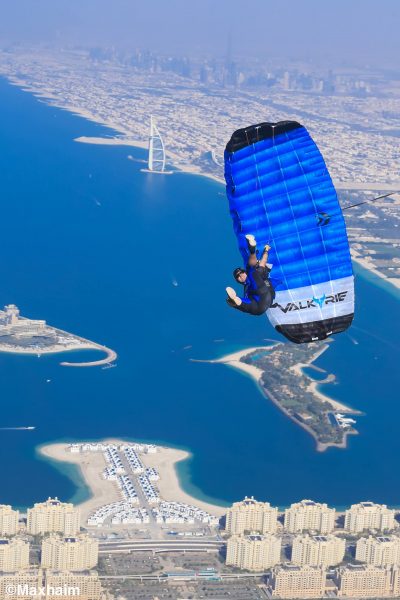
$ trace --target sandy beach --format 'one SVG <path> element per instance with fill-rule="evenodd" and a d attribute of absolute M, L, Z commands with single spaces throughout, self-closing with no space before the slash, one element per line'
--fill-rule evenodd
<path fill-rule="evenodd" d="M 325 383 L 329 383 L 330 381 L 323 382 L 313 381 L 309 385 L 307 389 L 317 397 L 323 402 L 329 402 L 334 410 L 341 413 L 354 414 L 362 414 L 362 412 L 352 408 L 335 400 L 324 394 L 318 390 L 318 386 Z"/>
<path fill-rule="evenodd" d="M 159 452 L 152 454 L 142 454 L 141 458 L 146 467 L 154 467 L 160 472 L 160 479 L 156 484 L 163 499 L 169 501 L 179 501 L 189 504 L 193 504 L 213 515 L 222 516 L 227 512 L 225 507 L 200 500 L 195 497 L 188 494 L 182 489 L 176 469 L 176 464 L 189 458 L 190 454 L 186 451 L 165 447 L 159 447 Z"/>
<path fill-rule="evenodd" d="M 94 343 L 90 342 L 67 346 L 58 344 L 53 345 L 47 348 L 28 348 L 20 346 L 13 346 L 9 344 L 0 344 L 0 352 L 30 355 L 35 355 L 39 356 L 49 354 L 54 354 L 72 352 L 76 351 L 91 350 L 101 351 L 106 353 L 106 357 L 98 360 L 85 362 L 72 362 L 64 361 L 60 363 L 61 366 L 70 367 L 82 367 L 101 366 L 113 362 L 117 359 L 117 353 L 114 351 L 104 346 Z"/>
<path fill-rule="evenodd" d="M 82 136 L 74 139 L 74 141 L 81 143 L 100 145 L 123 146 L 137 147 L 141 148 L 146 149 L 148 146 L 147 142 L 136 140 L 132 140 L 127 137 L 125 138 L 109 138 L 95 137 Z"/>
<path fill-rule="evenodd" d="M 91 497 L 79 505 L 81 512 L 81 525 L 85 526 L 89 514 L 97 508 L 103 505 L 121 500 L 121 494 L 115 482 L 106 480 L 101 476 L 106 465 L 104 457 L 102 452 L 72 453 L 68 451 L 69 443 L 55 443 L 39 447 L 38 451 L 41 455 L 51 460 L 70 463 L 77 466 L 85 482 L 91 493 Z M 160 475 L 160 479 L 156 484 L 163 500 L 184 502 L 195 505 L 216 516 L 222 516 L 227 510 L 223 507 L 200 500 L 186 493 L 181 487 L 176 470 L 177 463 L 188 458 L 190 454 L 186 451 L 170 448 L 157 446 L 158 451 L 153 454 L 140 454 L 140 458 L 146 467 L 155 467 Z M 132 443 L 123 440 L 107 439 L 98 442 L 120 445 Z"/>
<path fill-rule="evenodd" d="M 61 462 L 67 462 L 76 465 L 80 471 L 81 475 L 89 489 L 92 495 L 89 499 L 79 505 L 81 512 L 81 525 L 85 526 L 89 514 L 99 506 L 121 500 L 119 489 L 114 483 L 103 479 L 102 472 L 106 466 L 104 457 L 101 452 L 95 452 L 75 454 L 67 451 L 69 444 L 61 443 L 56 443 L 42 446 L 37 451 L 45 457 L 54 461 Z"/>
<path fill-rule="evenodd" d="M 42 348 L 36 349 L 19 346 L 13 346 L 10 344 L 0 344 L 0 352 L 23 354 L 34 355 L 38 355 L 53 354 L 77 351 L 84 350 L 98 350 L 100 349 L 93 344 L 87 343 L 89 344 L 79 344 L 66 346 L 60 344 L 56 344 L 47 348 Z"/>
<path fill-rule="evenodd" d="M 272 345 L 268 346 L 261 346 L 249 348 L 235 352 L 218 359 L 203 361 L 194 361 L 198 362 L 219 363 L 226 364 L 242 371 L 251 376 L 256 382 L 258 384 L 263 372 L 260 368 L 256 367 L 257 366 L 247 364 L 241 361 L 241 358 L 249 354 L 254 351 L 259 350 L 269 350 L 274 346 Z"/>

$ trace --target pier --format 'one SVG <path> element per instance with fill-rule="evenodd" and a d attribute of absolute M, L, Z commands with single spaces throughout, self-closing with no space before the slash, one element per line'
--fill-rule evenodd
<path fill-rule="evenodd" d="M 91 348 L 102 351 L 106 352 L 106 357 L 95 361 L 81 362 L 70 362 L 64 361 L 60 363 L 61 366 L 70 367 L 87 367 L 100 366 L 112 363 L 117 359 L 117 353 L 113 350 L 107 347 L 97 344 L 90 342 Z M 87 340 L 81 340 L 87 342 Z"/>

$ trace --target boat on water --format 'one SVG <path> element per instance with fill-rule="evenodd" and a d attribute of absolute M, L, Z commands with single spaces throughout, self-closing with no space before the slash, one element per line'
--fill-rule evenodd
<path fill-rule="evenodd" d="M 165 170 L 165 149 L 163 141 L 152 115 L 151 114 L 150 121 L 149 150 L 148 159 L 148 169 L 141 169 L 142 172 L 154 173 L 167 175 L 174 172 Z"/>
<path fill-rule="evenodd" d="M 26 430 L 24 431 L 30 430 L 34 430 L 37 428 L 34 426 L 21 426 L 19 427 L 2 427 L 1 426 L 0 431 L 21 431 Z"/>

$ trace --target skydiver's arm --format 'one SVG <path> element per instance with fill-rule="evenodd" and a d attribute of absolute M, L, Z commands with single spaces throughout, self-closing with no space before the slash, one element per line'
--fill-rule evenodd
<path fill-rule="evenodd" d="M 263 254 L 261 259 L 260 259 L 259 263 L 261 267 L 266 267 L 266 265 L 268 261 L 268 253 L 270 249 L 270 246 L 267 244 L 264 248 Z"/>

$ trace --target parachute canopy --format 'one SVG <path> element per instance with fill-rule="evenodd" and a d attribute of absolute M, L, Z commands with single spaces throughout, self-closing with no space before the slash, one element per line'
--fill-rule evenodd
<path fill-rule="evenodd" d="M 276 123 L 267 122 L 237 130 L 232 136 L 225 149 L 225 175 L 227 195 L 235 233 L 245 264 L 248 258 L 245 234 L 252 234 L 256 237 L 259 249 L 270 243 L 269 262 L 273 264 L 270 279 L 275 288 L 276 296 L 273 304 L 266 313 L 276 330 L 293 342 L 303 343 L 324 339 L 331 334 L 342 332 L 350 326 L 354 312 L 354 283 L 351 260 L 344 219 L 332 181 L 320 151 L 304 126 L 294 121 L 283 121 Z"/>

